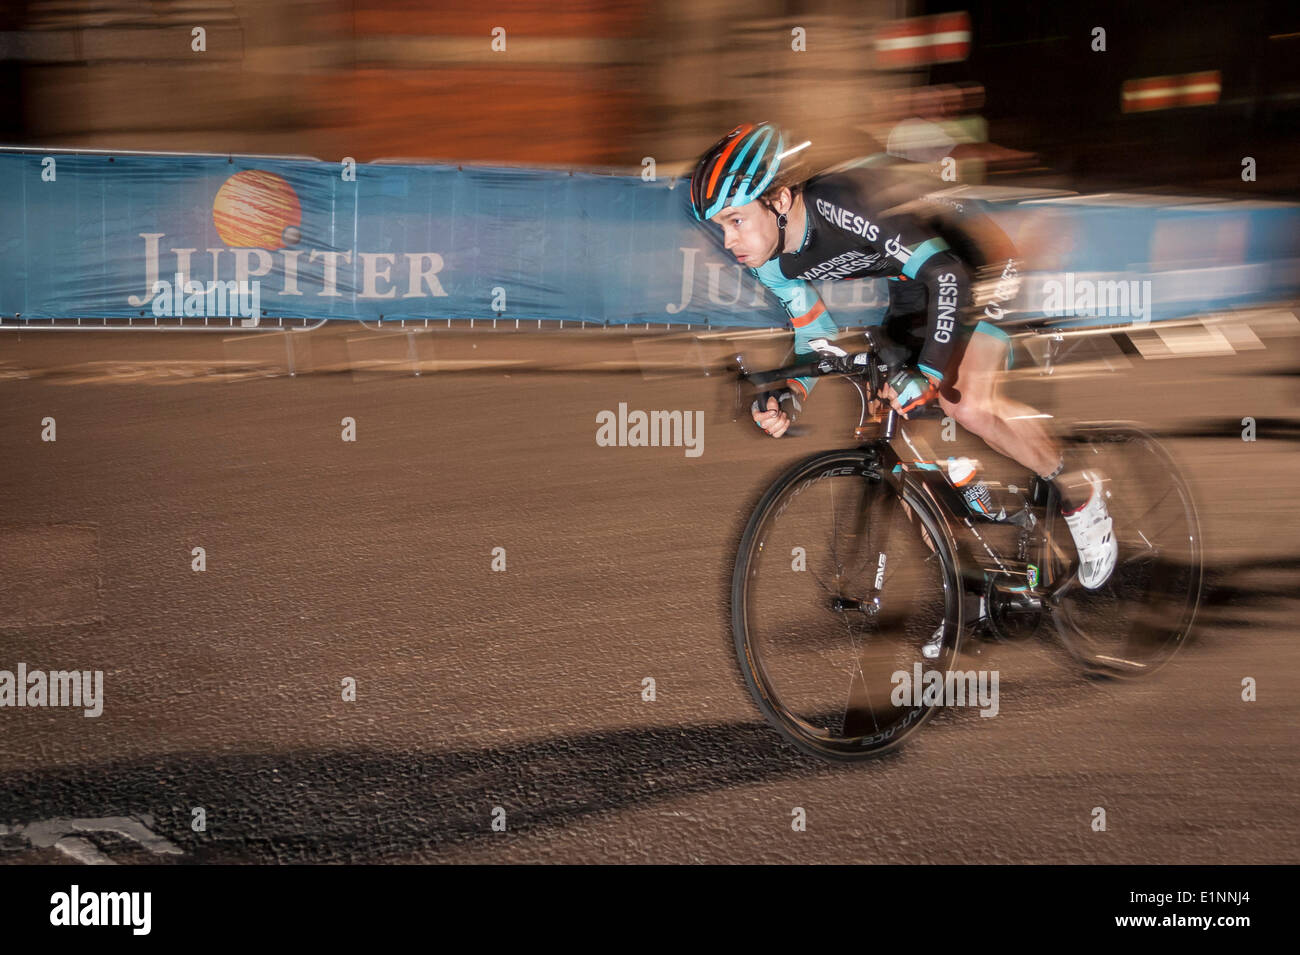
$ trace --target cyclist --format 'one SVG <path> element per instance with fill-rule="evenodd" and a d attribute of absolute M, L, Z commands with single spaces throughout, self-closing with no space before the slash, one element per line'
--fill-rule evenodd
<path fill-rule="evenodd" d="M 690 183 L 690 201 L 696 218 L 722 227 L 725 248 L 782 302 L 794 328 L 796 358 L 810 357 L 812 339 L 831 338 L 839 331 L 810 281 L 879 278 L 889 280 L 890 305 L 883 324 L 887 334 L 910 351 L 908 361 L 891 375 L 883 394 L 904 417 L 936 398 L 944 412 L 1000 453 L 1055 484 L 1079 557 L 1078 581 L 1089 590 L 1101 587 L 1116 566 L 1118 547 L 1104 497 L 1104 476 L 1093 470 L 1068 470 L 1064 450 L 1032 408 L 1001 396 L 998 387 L 1001 369 L 1008 367 L 1010 338 L 997 324 L 1017 285 L 1014 249 L 1002 231 L 971 209 L 946 208 L 924 198 L 915 183 L 872 161 L 810 177 L 801 155 L 808 142 L 787 148 L 787 137 L 771 123 L 741 124 L 708 149 L 699 160 Z M 751 413 L 757 425 L 775 438 L 783 435 L 800 411 L 816 380 L 797 377 Z"/>

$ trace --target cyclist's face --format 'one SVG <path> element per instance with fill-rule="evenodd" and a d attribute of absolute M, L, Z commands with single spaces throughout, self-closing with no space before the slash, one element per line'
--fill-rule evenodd
<path fill-rule="evenodd" d="M 755 269 L 768 260 L 775 248 L 778 237 L 778 230 L 775 218 L 758 200 L 743 206 L 727 208 L 710 219 L 723 228 L 725 249 L 735 255 L 741 264 Z"/>

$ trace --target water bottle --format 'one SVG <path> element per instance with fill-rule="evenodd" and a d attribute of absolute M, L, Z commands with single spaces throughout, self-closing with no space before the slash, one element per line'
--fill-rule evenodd
<path fill-rule="evenodd" d="M 947 461 L 947 470 L 950 481 L 959 491 L 970 510 L 993 520 L 1002 520 L 1006 518 L 1005 508 L 1001 507 L 995 512 L 991 491 L 987 485 L 977 477 L 977 462 L 964 456 L 959 458 L 949 457 Z"/>

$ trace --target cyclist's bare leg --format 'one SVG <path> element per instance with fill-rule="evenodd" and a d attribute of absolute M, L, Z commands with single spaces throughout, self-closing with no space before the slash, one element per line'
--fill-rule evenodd
<path fill-rule="evenodd" d="M 1053 474 L 1061 463 L 1061 447 L 1045 425 L 1045 421 L 1035 409 L 1000 395 L 1000 381 L 1005 365 L 1008 343 L 992 335 L 974 332 L 960 363 L 955 384 L 960 400 L 952 403 L 940 393 L 939 402 L 945 414 L 951 416 L 964 428 L 984 440 L 992 449 L 1044 477 Z"/>
<path fill-rule="evenodd" d="M 954 386 L 961 399 L 953 403 L 940 394 L 940 407 L 965 428 L 983 439 L 990 447 L 1044 477 L 1053 477 L 1079 556 L 1078 579 L 1085 588 L 1095 589 L 1103 585 L 1116 566 L 1118 546 L 1101 490 L 1105 478 L 1089 470 L 1061 474 L 1064 464 L 1060 444 L 1053 438 L 1034 409 L 999 395 L 999 386 L 1009 343 L 994 334 L 973 333 L 959 366 Z"/>

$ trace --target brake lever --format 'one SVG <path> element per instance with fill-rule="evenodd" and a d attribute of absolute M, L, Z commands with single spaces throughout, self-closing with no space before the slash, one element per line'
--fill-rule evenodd
<path fill-rule="evenodd" d="M 743 415 L 752 418 L 750 411 L 752 401 L 748 392 L 753 390 L 753 386 L 748 380 L 749 371 L 745 363 L 743 354 L 735 354 L 730 359 L 723 363 L 722 368 L 733 378 L 732 385 L 731 417 L 733 422 L 738 422 Z"/>

